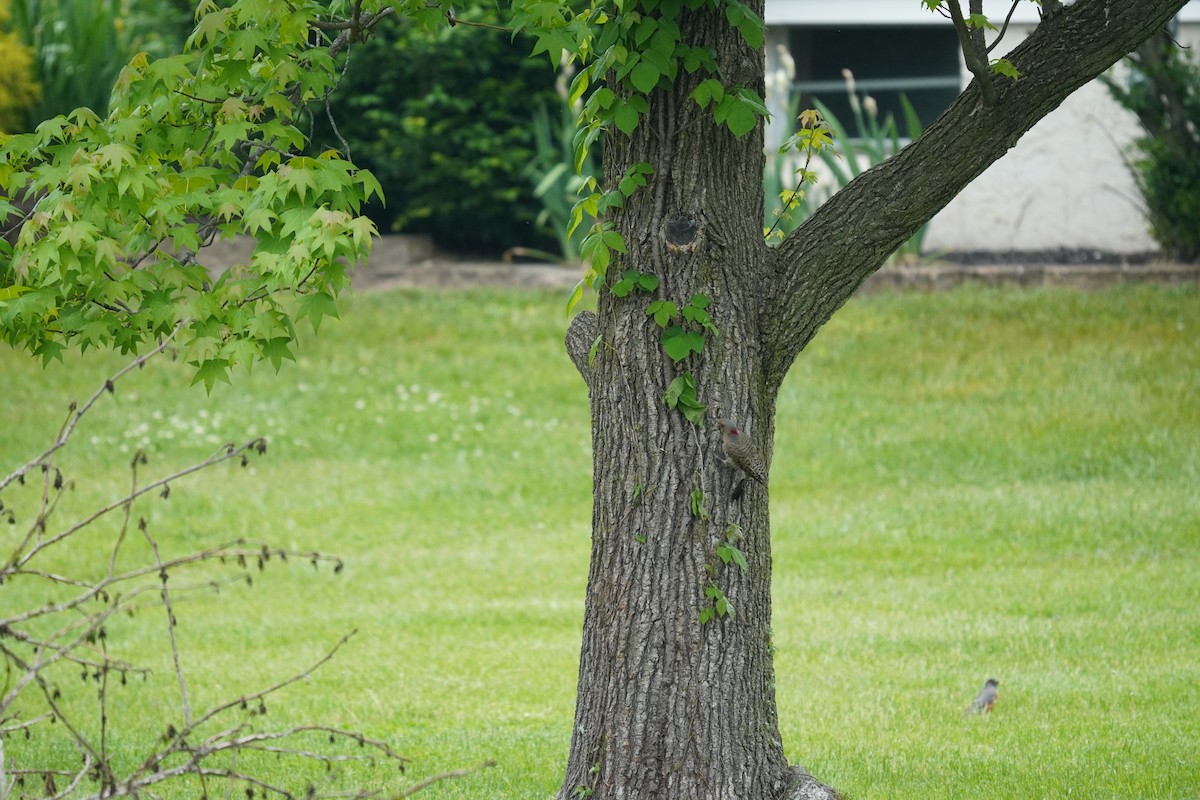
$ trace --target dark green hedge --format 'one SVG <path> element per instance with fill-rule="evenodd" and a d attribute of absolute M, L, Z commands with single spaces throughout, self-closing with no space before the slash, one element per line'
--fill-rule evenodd
<path fill-rule="evenodd" d="M 1127 82 L 1121 83 L 1109 78 L 1106 82 L 1117 101 L 1137 115 L 1146 134 L 1136 142 L 1138 153 L 1133 164 L 1152 233 L 1167 254 L 1186 260 L 1200 260 L 1200 59 L 1164 33 L 1151 39 L 1126 60 L 1130 71 Z"/>
<path fill-rule="evenodd" d="M 557 250 L 554 237 L 534 224 L 542 205 L 532 195 L 533 178 L 528 171 L 534 152 L 532 118 L 537 104 L 553 105 L 559 102 L 553 90 L 555 74 L 546 58 L 529 59 L 530 43 L 501 31 L 458 25 L 432 34 L 401 22 L 387 21 L 372 40 L 354 48 L 345 78 L 331 105 L 332 114 L 355 162 L 371 170 L 385 189 L 386 206 L 375 202 L 366 212 L 384 232 L 428 233 L 442 247 L 460 252 L 494 256 L 515 245 Z M 317 114 L 314 144 L 321 149 L 337 143 L 322 111 Z"/>

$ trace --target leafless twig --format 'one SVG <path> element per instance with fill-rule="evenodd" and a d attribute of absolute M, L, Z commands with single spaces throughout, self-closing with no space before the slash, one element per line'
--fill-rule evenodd
<path fill-rule="evenodd" d="M 116 372 L 83 404 L 74 404 L 50 447 L 9 475 L 0 490 L 41 469 L 32 521 L 0 564 L 0 585 L 4 585 L 6 606 L 0 614 L 0 800 L 7 800 L 15 790 L 56 800 L 157 796 L 160 785 L 186 778 L 200 781 L 201 795 L 209 797 L 208 782 L 227 782 L 227 799 L 236 785 L 250 794 L 275 794 L 282 798 L 363 797 L 365 792 L 297 788 L 255 772 L 253 759 L 238 756 L 256 753 L 330 768 L 350 762 L 385 763 L 403 770 L 407 760 L 384 741 L 329 724 L 307 723 L 273 728 L 264 724 L 269 698 L 306 681 L 337 654 L 354 633 L 346 634 L 310 666 L 261 688 L 196 709 L 185 676 L 185 655 L 175 634 L 177 603 L 192 593 L 214 589 L 231 580 L 249 580 L 253 568 L 264 570 L 269 562 L 307 561 L 332 564 L 334 574 L 342 571 L 342 560 L 325 554 L 286 549 L 241 539 L 179 555 L 163 554 L 146 518 L 135 513 L 135 504 L 149 492 L 165 490 L 183 477 L 233 459 L 245 466 L 252 456 L 265 454 L 264 439 L 226 445 L 205 459 L 148 481 L 140 477 L 149 460 L 140 450 L 130 463 L 131 481 L 122 495 L 58 529 L 52 528 L 61 499 L 72 487 L 54 463 L 56 455 L 69 443 L 84 417 L 117 382 L 169 347 L 169 335 L 153 350 Z M 113 699 L 131 676 L 147 677 L 150 672 L 118 656 L 111 621 L 149 606 L 166 611 L 167 642 L 180 699 L 161 738 L 145 743 L 134 767 L 114 757 L 113 737 L 126 721 L 127 709 Z M 40 566 L 50 553 L 74 543 L 102 517 L 120 509 L 119 527 L 96 574 Z M 79 759 L 64 769 L 62 762 L 38 763 L 37 751 L 14 753 L 13 741 L 48 736 L 75 749 Z M 122 567 L 119 555 L 133 525 L 150 546 L 150 562 Z M 68 683 L 71 666 L 96 693 L 97 718 L 80 712 Z M 404 798 L 438 781 L 471 774 L 479 768 L 436 775 L 392 796 Z M 232 571 L 232 576 L 179 582 L 178 576 L 207 567 Z M 17 510 L 6 510 L 15 524 Z M 15 596 L 18 608 L 6 603 Z M 286 770 L 284 776 L 304 774 Z"/>
<path fill-rule="evenodd" d="M 432 776 L 393 796 L 391 800 L 402 800 L 415 794 L 437 783 L 447 780 L 466 777 L 488 768 L 496 767 L 496 761 L 488 761 L 472 768 L 448 771 Z"/>

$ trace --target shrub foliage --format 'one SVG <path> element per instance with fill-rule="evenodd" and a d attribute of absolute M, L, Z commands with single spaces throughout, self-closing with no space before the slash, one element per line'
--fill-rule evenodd
<path fill-rule="evenodd" d="M 0 0 L 0 132 L 11 132 L 17 130 L 22 124 L 28 108 L 36 102 L 39 94 L 33 71 L 33 55 L 31 49 L 22 42 L 18 33 L 10 29 L 11 21 L 10 0 Z"/>
<path fill-rule="evenodd" d="M 1150 40 L 1126 59 L 1130 70 L 1128 82 L 1123 84 L 1110 78 L 1105 81 L 1113 95 L 1122 105 L 1136 114 L 1145 132 L 1136 142 L 1138 156 L 1133 163 L 1136 178 L 1143 197 L 1152 234 L 1169 255 L 1186 260 L 1200 259 L 1200 60 L 1165 33 Z"/>
<path fill-rule="evenodd" d="M 195 4 L 187 0 L 10 0 L 13 30 L 32 51 L 34 73 L 41 89 L 34 102 L 26 105 L 23 125 L 8 130 L 31 130 L 44 120 L 84 107 L 103 117 L 108 111 L 110 93 L 122 69 L 137 52 L 145 52 L 155 58 L 178 52 L 190 28 Z"/>
<path fill-rule="evenodd" d="M 553 231 L 536 223 L 542 207 L 527 169 L 536 154 L 532 119 L 539 102 L 551 107 L 559 102 L 553 90 L 555 74 L 546 61 L 528 58 L 529 42 L 501 31 L 461 24 L 434 32 L 406 21 L 379 26 L 378 35 L 355 51 L 338 95 L 331 99 L 332 114 L 356 164 L 371 171 L 383 185 L 388 204 L 376 200 L 365 209 L 380 230 L 430 234 L 441 247 L 493 255 L 515 246 L 556 248 Z M 339 144 L 333 131 L 327 128 L 315 136 L 319 147 Z M 473 21 L 484 21 L 483 13 L 462 12 Z"/>

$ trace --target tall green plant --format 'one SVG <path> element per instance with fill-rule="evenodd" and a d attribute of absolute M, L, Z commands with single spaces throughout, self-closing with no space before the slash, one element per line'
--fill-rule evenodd
<path fill-rule="evenodd" d="M 190 15 L 181 0 L 13 0 L 11 11 L 14 28 L 33 50 L 37 79 L 41 87 L 40 99 L 30 106 L 26 114 L 29 129 L 44 120 L 85 106 L 102 116 L 107 112 L 111 90 L 122 68 L 136 52 L 144 50 L 152 56 L 162 56 L 178 50 L 189 27 Z"/>
<path fill-rule="evenodd" d="M 535 181 L 534 194 L 542 204 L 542 210 L 537 219 L 537 226 L 551 230 L 557 238 L 563 260 L 573 262 L 581 261 L 581 246 L 585 231 L 594 220 L 570 230 L 572 210 L 589 178 L 597 174 L 595 158 L 590 152 L 586 153 L 579 168 L 575 164 L 575 139 L 579 121 L 579 105 L 571 105 L 565 85 L 571 76 L 569 66 L 561 73 L 556 87 L 561 101 L 558 105 L 557 120 L 553 119 L 553 112 L 544 105 L 535 110 L 533 121 L 535 156 L 528 170 Z"/>
<path fill-rule="evenodd" d="M 32 51 L 11 28 L 11 0 L 0 0 L 0 132 L 10 132 L 22 127 L 27 109 L 38 99 L 39 91 L 33 71 L 33 58 Z"/>
<path fill-rule="evenodd" d="M 875 100 L 868 95 L 860 96 L 851 73 L 847 70 L 844 74 L 852 113 L 853 130 L 847 127 L 826 105 L 815 99 L 812 103 L 840 146 L 817 148 L 812 151 L 832 179 L 832 188 L 818 188 L 816 175 L 806 163 L 797 168 L 797 152 L 787 143 L 768 160 L 764 177 L 768 214 L 765 224 L 770 239 L 777 242 L 798 226 L 829 197 L 863 171 L 872 167 L 898 152 L 903 144 L 899 126 L 891 113 L 881 118 Z M 892 260 L 914 261 L 920 258 L 927 224 L 893 253 Z M 917 138 L 923 129 L 919 116 L 907 97 L 902 94 L 900 100 L 904 116 L 904 130 L 907 141 Z M 790 102 L 792 119 L 798 119 L 798 99 Z"/>

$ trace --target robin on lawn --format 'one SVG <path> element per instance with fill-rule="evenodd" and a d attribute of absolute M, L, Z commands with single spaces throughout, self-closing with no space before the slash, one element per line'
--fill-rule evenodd
<path fill-rule="evenodd" d="M 993 677 L 987 680 L 982 689 L 968 708 L 966 712 L 982 714 L 990 712 L 995 704 L 998 697 L 998 687 L 999 681 Z"/>

